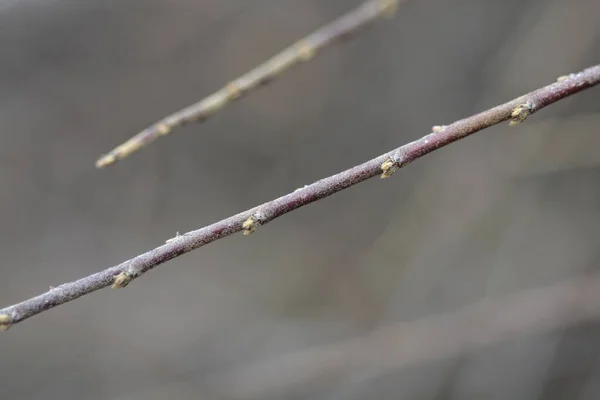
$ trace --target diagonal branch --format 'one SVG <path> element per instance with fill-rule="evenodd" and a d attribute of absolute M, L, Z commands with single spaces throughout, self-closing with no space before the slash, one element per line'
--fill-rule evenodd
<path fill-rule="evenodd" d="M 205 227 L 168 240 L 166 244 L 108 269 L 73 282 L 64 284 L 36 297 L 0 310 L 0 327 L 5 329 L 32 316 L 90 293 L 108 286 L 124 287 L 132 280 L 155 267 L 167 261 L 217 240 L 241 231 L 245 234 L 253 233 L 257 228 L 291 211 L 331 195 L 380 174 L 382 178 L 387 178 L 400 168 L 433 151 L 488 127 L 509 120 L 512 126 L 523 121 L 530 115 L 551 104 L 590 87 L 600 84 L 600 65 L 596 65 L 576 74 L 561 77 L 554 83 L 478 114 L 455 122 L 448 126 L 434 127 L 434 131 L 420 139 L 412 142 L 357 166 L 304 187 L 284 196 Z"/>
<path fill-rule="evenodd" d="M 152 125 L 97 160 L 96 166 L 100 168 L 114 164 L 162 136 L 168 135 L 177 128 L 192 122 L 202 122 L 244 94 L 267 83 L 290 68 L 299 63 L 308 61 L 314 57 L 317 52 L 355 32 L 373 22 L 382 16 L 392 16 L 401 0 L 368 0 L 360 6 L 317 30 L 271 58 L 262 64 L 233 81 L 229 83 L 221 89 L 200 101 L 170 115 Z"/>

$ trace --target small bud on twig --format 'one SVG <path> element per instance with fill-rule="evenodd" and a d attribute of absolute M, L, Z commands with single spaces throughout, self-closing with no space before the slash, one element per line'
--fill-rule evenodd
<path fill-rule="evenodd" d="M 159 134 L 163 136 L 168 134 L 169 132 L 170 134 L 171 129 L 169 125 L 165 123 L 161 123 L 157 125 L 157 130 Z"/>
<path fill-rule="evenodd" d="M 399 1 L 400 0 L 380 0 L 379 6 L 381 12 L 384 17 L 390 18 L 394 16 L 398 7 Z"/>
<path fill-rule="evenodd" d="M 174 241 L 178 239 L 182 236 L 179 232 L 176 232 L 176 233 L 175 237 L 168 239 L 167 239 L 165 243 L 169 243 Z"/>
<path fill-rule="evenodd" d="M 7 314 L 0 314 L 0 330 L 5 331 L 9 329 L 12 325 L 13 321 L 13 317 L 11 315 Z"/>
<path fill-rule="evenodd" d="M 317 49 L 308 42 L 309 41 L 304 40 L 300 40 L 297 44 L 297 49 L 300 60 L 305 61 L 305 62 L 310 60 L 316 55 Z"/>
<path fill-rule="evenodd" d="M 242 92 L 240 87 L 234 80 L 226 85 L 226 89 L 228 96 L 230 100 L 235 100 L 239 98 L 241 96 Z"/>
<path fill-rule="evenodd" d="M 385 179 L 390 177 L 400 168 L 401 158 L 396 153 L 388 158 L 385 162 L 381 164 L 381 168 L 382 172 L 381 179 Z"/>
<path fill-rule="evenodd" d="M 511 119 L 509 125 L 512 126 L 520 123 L 524 121 L 531 113 L 532 109 L 532 105 L 528 103 L 524 103 L 514 108 L 511 114 Z"/>
<path fill-rule="evenodd" d="M 122 272 L 116 276 L 114 282 L 112 286 L 113 289 L 122 288 L 126 287 L 133 279 L 134 278 L 132 274 L 131 274 L 126 271 Z"/>
<path fill-rule="evenodd" d="M 571 73 L 567 75 L 563 75 L 557 78 L 557 82 L 561 82 L 565 81 L 574 77 L 576 75 L 573 73 Z"/>
<path fill-rule="evenodd" d="M 253 215 L 247 219 L 242 225 L 243 231 L 243 235 L 249 235 L 253 233 L 257 230 L 260 225 L 260 220 L 254 215 Z"/>

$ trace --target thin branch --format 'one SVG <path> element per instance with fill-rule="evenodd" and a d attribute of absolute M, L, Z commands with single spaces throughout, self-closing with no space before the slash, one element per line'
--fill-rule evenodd
<path fill-rule="evenodd" d="M 331 195 L 380 174 L 382 178 L 387 178 L 400 168 L 433 151 L 495 124 L 510 120 L 512 125 L 522 122 L 530 115 L 551 104 L 600 83 L 600 64 L 589 68 L 579 73 L 560 78 L 554 83 L 488 110 L 445 126 L 435 127 L 433 132 L 419 139 L 357 166 L 299 189 L 291 193 L 203 228 L 177 236 L 161 246 L 116 266 L 74 282 L 64 284 L 36 297 L 6 308 L 0 311 L 0 327 L 7 328 L 32 316 L 110 285 L 114 287 L 124 287 L 132 280 L 155 267 L 167 261 L 217 240 L 241 231 L 245 234 L 250 234 L 259 227 L 291 211 Z"/>
<path fill-rule="evenodd" d="M 317 30 L 271 58 L 262 64 L 226 85 L 221 89 L 200 101 L 170 115 L 152 125 L 100 158 L 96 163 L 96 167 L 100 168 L 114 164 L 162 136 L 168 135 L 177 128 L 191 122 L 202 122 L 232 102 L 248 92 L 265 84 L 295 65 L 311 60 L 317 52 L 368 25 L 382 16 L 392 16 L 401 0 L 368 0 L 360 6 Z"/>
<path fill-rule="evenodd" d="M 324 381 L 330 382 L 352 376 L 352 383 L 360 383 L 357 378 L 372 379 L 383 374 L 411 365 L 472 352 L 493 344 L 517 338 L 522 335 L 546 332 L 597 319 L 600 315 L 600 273 L 588 276 L 581 276 L 550 286 L 527 290 L 495 299 L 488 298 L 451 312 L 423 317 L 417 320 L 383 326 L 362 337 L 357 337 L 328 345 L 314 347 L 296 351 L 208 377 L 209 384 L 220 394 L 234 399 L 263 397 L 285 391 L 288 395 L 291 390 Z"/>

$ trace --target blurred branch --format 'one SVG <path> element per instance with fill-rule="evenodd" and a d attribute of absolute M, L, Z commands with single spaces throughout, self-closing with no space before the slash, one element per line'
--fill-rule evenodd
<path fill-rule="evenodd" d="M 229 398 L 258 398 L 284 391 L 289 395 L 292 389 L 329 381 L 355 374 L 371 379 L 394 370 L 413 364 L 474 351 L 493 344 L 513 339 L 524 334 L 540 333 L 595 319 L 600 316 L 600 273 L 589 276 L 583 276 L 551 286 L 534 289 L 508 295 L 499 299 L 488 298 L 452 312 L 425 317 L 411 322 L 399 323 L 379 328 L 368 335 L 331 344 L 288 353 L 276 358 L 236 368 L 231 372 L 208 377 L 208 381 L 215 391 Z"/>
<path fill-rule="evenodd" d="M 177 128 L 191 122 L 202 122 L 233 101 L 252 90 L 267 83 L 293 66 L 299 63 L 308 61 L 314 57 L 317 52 L 362 28 L 373 22 L 381 16 L 392 16 L 400 0 L 368 0 L 360 6 L 319 29 L 284 50 L 257 67 L 231 82 L 221 89 L 200 101 L 168 116 L 142 131 L 127 141 L 100 158 L 96 163 L 97 168 L 109 166 L 126 157 L 162 136 L 168 135 Z"/>
<path fill-rule="evenodd" d="M 5 329 L 32 316 L 110 285 L 114 287 L 124 287 L 132 280 L 160 264 L 212 242 L 241 231 L 245 234 L 251 234 L 259 227 L 284 214 L 345 189 L 380 174 L 382 178 L 387 178 L 400 168 L 433 151 L 495 124 L 509 120 L 511 125 L 522 122 L 530 115 L 555 102 L 600 83 L 600 64 L 579 73 L 560 78 L 554 83 L 488 110 L 445 126 L 435 126 L 433 132 L 420 139 L 342 172 L 296 190 L 291 193 L 203 228 L 177 236 L 161 246 L 118 265 L 74 282 L 64 284 L 36 297 L 6 308 L 0 311 L 0 327 Z M 373 201 L 377 204 L 385 204 L 389 199 L 375 197 Z"/>

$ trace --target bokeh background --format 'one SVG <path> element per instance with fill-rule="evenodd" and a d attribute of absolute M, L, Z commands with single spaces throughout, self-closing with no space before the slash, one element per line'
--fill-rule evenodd
<path fill-rule="evenodd" d="M 433 125 L 446 124 L 512 98 L 600 61 L 600 3 L 595 0 L 413 0 L 400 7 L 394 19 L 383 20 L 227 108 L 202 125 L 191 125 L 111 168 L 95 170 L 96 158 L 154 121 L 205 96 L 304 35 L 360 4 L 360 0 L 130 0 L 126 1 L 0 0 L 0 306 L 6 306 L 121 262 L 161 244 L 176 233 L 201 227 L 364 161 L 428 133 Z M 0 336 L 0 396 L 4 399 L 495 399 L 600 399 L 600 326 L 593 321 L 519 336 L 471 351 L 380 369 L 357 365 L 349 371 L 333 362 L 324 369 L 309 367 L 319 353 L 345 342 L 361 347 L 359 338 L 386 326 L 455 311 L 475 302 L 553 284 L 578 275 L 595 273 L 600 257 L 600 89 L 592 89 L 543 110 L 518 127 L 497 126 L 425 157 L 385 181 L 374 179 L 282 217 L 247 238 L 237 234 L 158 267 L 123 290 L 103 290 L 30 319 Z"/>

